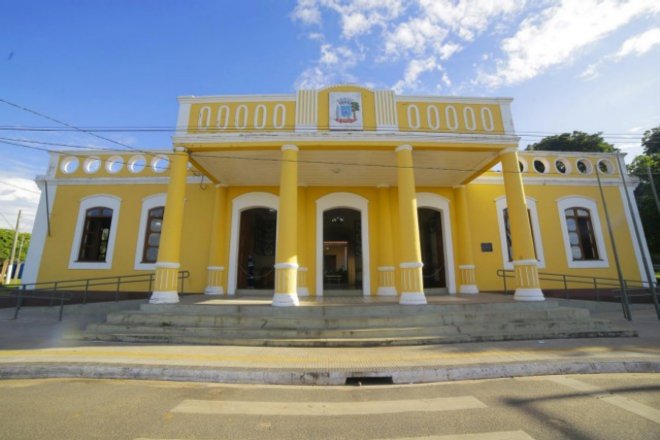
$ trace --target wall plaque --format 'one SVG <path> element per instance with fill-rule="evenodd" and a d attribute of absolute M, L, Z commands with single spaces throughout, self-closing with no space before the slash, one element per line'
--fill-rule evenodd
<path fill-rule="evenodd" d="M 363 130 L 362 108 L 361 93 L 353 92 L 331 92 L 329 95 L 329 126 L 331 130 Z"/>

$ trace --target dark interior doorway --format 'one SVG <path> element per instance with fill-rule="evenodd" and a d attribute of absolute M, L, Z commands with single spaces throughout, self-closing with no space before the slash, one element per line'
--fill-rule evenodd
<path fill-rule="evenodd" d="M 237 289 L 274 289 L 274 272 L 276 241 L 276 232 L 277 210 L 265 208 L 253 208 L 241 211 L 240 222 L 240 231 L 238 261 Z"/>
<path fill-rule="evenodd" d="M 347 291 L 355 291 L 359 296 L 362 290 L 363 274 L 361 225 L 361 215 L 360 211 L 348 208 L 336 208 L 323 212 L 323 287 L 324 291 L 342 290 Z"/>
<path fill-rule="evenodd" d="M 418 220 L 422 261 L 424 265 L 423 269 L 424 289 L 439 289 L 446 288 L 446 282 L 444 250 L 444 243 L 442 229 L 442 216 L 440 211 L 428 208 L 418 208 Z"/>

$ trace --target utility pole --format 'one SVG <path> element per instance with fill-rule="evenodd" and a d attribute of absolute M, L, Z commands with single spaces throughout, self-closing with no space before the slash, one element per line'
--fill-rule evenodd
<path fill-rule="evenodd" d="M 17 280 L 19 279 L 19 272 L 21 261 L 22 263 L 21 257 L 23 249 L 25 238 L 25 236 L 21 236 L 21 240 L 20 242 L 18 254 L 16 258 L 16 264 L 17 268 L 16 270 L 14 279 Z"/>
<path fill-rule="evenodd" d="M 18 213 L 15 230 L 14 232 L 14 236 L 11 254 L 6 278 L 6 282 L 8 285 L 11 281 L 11 272 L 14 261 L 17 244 L 19 231 L 21 212 L 19 209 Z"/>
<path fill-rule="evenodd" d="M 654 179 L 649 166 L 646 167 L 646 168 L 649 181 L 651 187 L 655 202 L 658 213 L 660 213 L 660 201 L 658 197 L 658 194 L 656 190 Z"/>

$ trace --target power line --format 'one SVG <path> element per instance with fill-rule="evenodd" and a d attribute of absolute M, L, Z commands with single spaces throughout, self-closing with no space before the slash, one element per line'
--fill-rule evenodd
<path fill-rule="evenodd" d="M 6 100 L 1 98 L 0 97 L 0 101 L 6 104 L 24 111 L 38 116 L 47 119 L 74 130 L 88 134 L 95 137 L 132 150 L 137 150 L 131 146 L 115 140 L 97 134 L 92 131 L 86 130 L 44 114 L 40 112 Z"/>
<path fill-rule="evenodd" d="M 0 181 L 0 185 L 6 185 L 19 189 L 29 192 L 37 194 L 40 194 L 40 192 L 30 189 L 22 187 L 18 185 L 13 184 L 5 181 Z"/>

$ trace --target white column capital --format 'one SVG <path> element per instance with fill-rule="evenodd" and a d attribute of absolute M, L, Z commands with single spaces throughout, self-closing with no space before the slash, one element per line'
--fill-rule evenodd
<path fill-rule="evenodd" d="M 286 144 L 288 145 L 283 145 L 281 148 L 282 151 L 290 150 L 295 151 L 299 151 L 299 149 L 296 145 L 290 144 Z"/>
<path fill-rule="evenodd" d="M 395 148 L 395 152 L 406 151 L 404 150 L 412 151 L 413 149 L 414 148 L 410 145 L 401 145 Z"/>
<path fill-rule="evenodd" d="M 174 151 L 177 152 L 187 152 L 187 149 L 185 147 L 177 146 L 178 147 L 174 147 Z"/>

